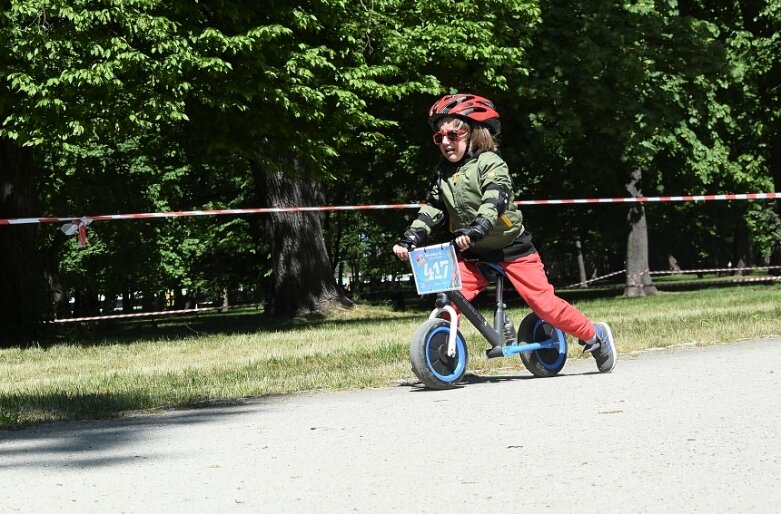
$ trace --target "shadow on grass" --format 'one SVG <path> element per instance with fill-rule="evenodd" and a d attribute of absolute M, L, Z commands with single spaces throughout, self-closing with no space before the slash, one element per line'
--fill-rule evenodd
<path fill-rule="evenodd" d="M 224 312 L 214 311 L 193 314 L 171 315 L 160 317 L 142 317 L 126 319 L 112 319 L 43 325 L 38 334 L 13 340 L 8 339 L 0 341 L 0 348 L 24 348 L 33 346 L 47 348 L 60 344 L 66 344 L 87 347 L 108 344 L 131 344 L 137 341 L 177 340 L 208 335 L 238 335 L 269 331 L 288 331 L 315 328 L 324 324 L 341 325 L 364 324 L 370 328 L 372 324 L 386 323 L 390 320 L 424 320 L 434 305 L 435 295 L 418 296 L 413 292 L 406 293 L 404 304 L 408 307 L 402 311 L 392 311 L 392 316 L 385 317 L 379 312 L 370 316 L 341 319 L 337 317 L 315 314 L 289 319 L 271 318 L 256 308 L 235 309 Z M 566 291 L 561 295 L 570 301 L 596 297 L 616 296 L 615 290 Z M 488 290 L 473 302 L 480 309 L 491 309 L 495 302 L 493 291 Z M 526 306 L 513 289 L 506 292 L 506 303 L 512 308 Z M 387 306 L 387 302 L 375 302 L 367 301 L 358 305 L 375 308 Z"/>
<path fill-rule="evenodd" d="M 235 311 L 180 315 L 156 318 L 116 319 L 82 322 L 72 325 L 47 325 L 44 332 L 38 335 L 33 343 L 28 340 L 13 341 L 3 346 L 23 348 L 33 346 L 47 348 L 60 344 L 67 344 L 87 347 L 105 344 L 131 344 L 137 341 L 177 340 L 208 335 L 239 335 L 263 332 L 304 330 L 324 325 L 346 326 L 356 324 L 372 325 L 398 320 L 425 319 L 426 312 L 418 311 L 394 312 L 392 316 L 384 317 L 379 313 L 371 316 L 348 319 L 331 318 L 320 315 L 315 315 L 286 319 L 276 319 L 264 316 L 260 310 L 240 311 Z"/>

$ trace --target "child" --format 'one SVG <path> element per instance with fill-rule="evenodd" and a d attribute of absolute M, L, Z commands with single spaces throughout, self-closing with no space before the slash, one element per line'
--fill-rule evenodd
<path fill-rule="evenodd" d="M 589 353 L 595 358 L 599 372 L 610 372 L 616 364 L 617 355 L 610 327 L 604 322 L 593 323 L 575 307 L 557 296 L 545 273 L 543 264 L 531 241 L 531 234 L 524 229 L 521 214 L 514 202 L 513 186 L 507 163 L 498 155 L 496 138 L 501 129 L 499 114 L 490 100 L 473 94 L 445 95 L 429 109 L 429 123 L 434 131 L 433 139 L 444 158 L 435 169 L 435 180 L 424 205 L 392 250 L 401 261 L 409 260 L 409 250 L 426 244 L 433 229 L 447 224 L 459 253 L 458 261 L 462 279 L 461 293 L 470 301 L 487 287 L 488 283 L 470 259 L 478 258 L 499 263 L 513 286 L 534 313 L 547 322 L 578 339 L 585 353 Z"/>

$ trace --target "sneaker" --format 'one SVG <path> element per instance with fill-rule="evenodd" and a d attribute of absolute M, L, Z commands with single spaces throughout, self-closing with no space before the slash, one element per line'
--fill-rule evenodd
<path fill-rule="evenodd" d="M 580 342 L 583 346 L 583 353 L 590 353 L 596 361 L 599 372 L 603 373 L 613 371 L 617 360 L 617 354 L 612 333 L 609 326 L 604 322 L 598 322 L 594 324 L 597 336 L 595 341 L 591 343 Z"/>

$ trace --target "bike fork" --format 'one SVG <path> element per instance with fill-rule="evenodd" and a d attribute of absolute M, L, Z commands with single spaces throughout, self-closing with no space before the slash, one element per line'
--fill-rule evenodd
<path fill-rule="evenodd" d="M 458 326 L 458 319 L 456 311 L 446 300 L 440 303 L 439 295 L 443 295 L 440 292 L 436 303 L 437 307 L 432 312 L 429 317 L 429 319 L 437 319 L 442 312 L 448 312 L 450 319 L 450 327 L 448 335 L 448 342 L 447 355 L 450 357 L 456 357 L 456 342 Z"/>

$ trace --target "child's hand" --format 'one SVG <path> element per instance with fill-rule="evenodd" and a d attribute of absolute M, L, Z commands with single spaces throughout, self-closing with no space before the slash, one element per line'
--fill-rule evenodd
<path fill-rule="evenodd" d="M 468 249 L 472 244 L 471 238 L 467 235 L 458 235 L 454 240 L 454 242 L 459 251 L 464 251 Z"/>
<path fill-rule="evenodd" d="M 460 251 L 464 251 L 474 244 L 483 239 L 486 235 L 490 233 L 493 227 L 492 223 L 479 214 L 470 225 L 459 228 L 453 232 L 455 237 L 454 242 Z"/>
<path fill-rule="evenodd" d="M 400 261 L 405 261 L 409 260 L 409 250 L 404 246 L 396 244 L 393 248 L 393 252 L 397 257 Z"/>

